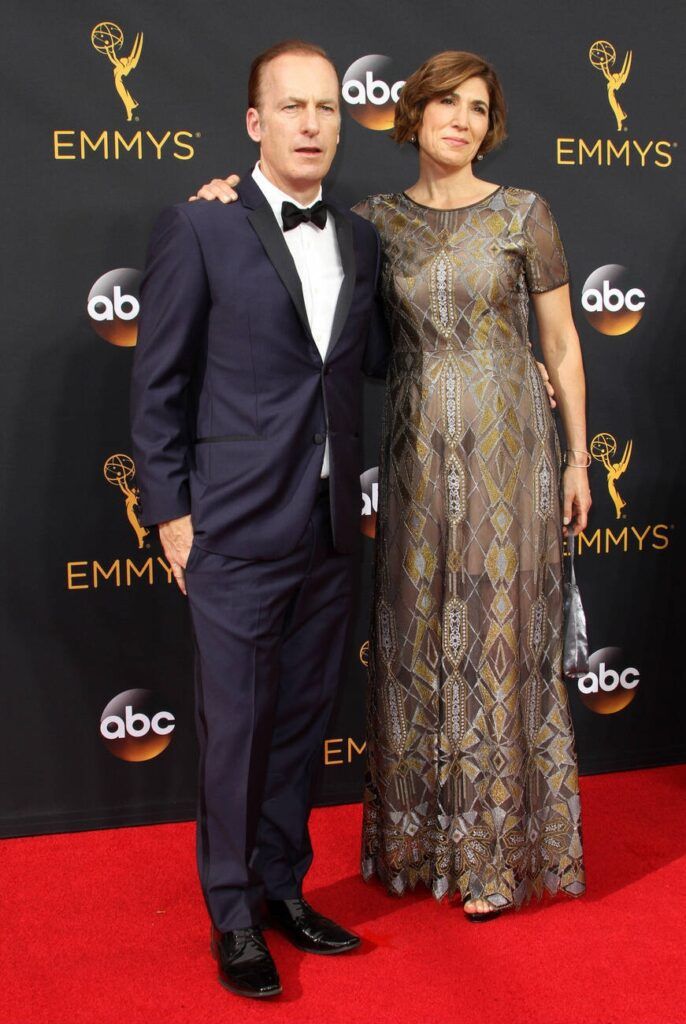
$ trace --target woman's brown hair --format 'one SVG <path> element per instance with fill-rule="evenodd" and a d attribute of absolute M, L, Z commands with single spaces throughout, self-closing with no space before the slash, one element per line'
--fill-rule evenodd
<path fill-rule="evenodd" d="M 431 57 L 408 78 L 402 89 L 396 106 L 394 126 L 392 136 L 398 144 L 409 142 L 417 146 L 416 135 L 421 122 L 425 106 L 429 101 L 449 94 L 467 79 L 477 75 L 484 80 L 489 94 L 489 128 L 480 148 L 480 153 L 484 154 L 499 146 L 506 137 L 506 106 L 500 81 L 493 66 L 483 58 L 473 53 L 461 51 L 445 51 Z"/>

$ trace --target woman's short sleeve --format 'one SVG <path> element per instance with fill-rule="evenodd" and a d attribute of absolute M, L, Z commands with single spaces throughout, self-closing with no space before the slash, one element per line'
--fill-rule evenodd
<path fill-rule="evenodd" d="M 527 286 L 530 293 L 540 293 L 552 290 L 569 282 L 569 271 L 557 224 L 546 201 L 536 195 L 524 222 L 525 272 Z"/>
<path fill-rule="evenodd" d="M 352 208 L 352 212 L 353 212 L 367 220 L 371 220 L 372 215 L 371 204 L 372 197 L 367 197 L 367 198 L 356 203 Z"/>

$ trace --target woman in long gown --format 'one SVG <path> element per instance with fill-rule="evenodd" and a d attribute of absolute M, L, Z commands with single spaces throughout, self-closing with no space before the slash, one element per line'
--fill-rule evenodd
<path fill-rule="evenodd" d="M 392 893 L 400 894 L 422 882 L 438 897 L 459 893 L 471 918 L 480 920 L 546 891 L 579 895 L 584 889 L 578 779 L 572 727 L 561 669 L 563 511 L 560 506 L 560 450 L 547 395 L 530 350 L 527 324 L 531 296 L 544 357 L 556 393 L 568 445 L 562 484 L 565 523 L 573 533 L 584 527 L 589 506 L 582 361 L 570 309 L 567 265 L 555 221 L 546 202 L 531 191 L 485 183 L 474 176 L 471 164 L 504 138 L 504 103 L 495 71 L 472 53 L 448 52 L 432 57 L 406 81 L 396 112 L 395 141 L 414 143 L 419 153 L 419 181 L 404 193 L 375 196 L 354 208 L 378 228 L 383 248 L 382 290 L 392 338 L 381 453 L 367 745 L 369 762 L 364 811 L 362 867 L 365 878 L 377 875 Z"/>
<path fill-rule="evenodd" d="M 590 497 L 587 475 L 584 378 L 579 344 L 571 315 L 567 265 L 557 228 L 547 203 L 533 192 L 486 183 L 474 177 L 472 164 L 504 139 L 505 106 L 497 76 L 489 64 L 473 54 L 451 51 L 433 56 L 406 81 L 396 111 L 395 140 L 414 144 L 419 152 L 420 179 L 404 193 L 374 196 L 356 207 L 380 232 L 383 252 L 382 288 L 392 339 L 382 442 L 370 678 L 362 868 L 365 878 L 377 875 L 392 893 L 400 894 L 422 882 L 439 898 L 459 893 L 471 919 L 477 921 L 546 891 L 580 895 L 584 890 L 577 763 L 561 661 L 563 521 L 574 534 L 585 526 Z M 566 437 L 565 470 L 560 482 L 560 449 L 546 391 L 528 344 L 529 297 L 536 314 L 543 353 L 560 408 Z M 204 185 L 199 196 L 234 201 L 236 176 Z"/>

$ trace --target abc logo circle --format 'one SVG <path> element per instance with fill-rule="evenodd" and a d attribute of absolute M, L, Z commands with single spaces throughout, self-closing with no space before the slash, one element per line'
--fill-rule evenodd
<path fill-rule="evenodd" d="M 613 714 L 622 710 L 633 701 L 640 679 L 640 674 L 637 668 L 625 665 L 621 648 L 607 647 L 594 652 L 589 659 L 589 672 L 579 678 L 577 684 L 580 697 L 584 704 L 591 710 L 599 714 Z"/>
<path fill-rule="evenodd" d="M 642 318 L 646 300 L 645 293 L 639 288 L 627 269 L 621 265 L 611 264 L 600 267 L 590 275 L 583 286 L 581 302 L 586 318 L 596 330 L 606 335 L 615 336 L 623 335 L 633 329 Z"/>
<path fill-rule="evenodd" d="M 393 127 L 395 108 L 404 81 L 397 80 L 393 72 L 393 63 L 389 57 L 377 54 L 372 54 L 360 58 L 349 67 L 343 78 L 342 95 L 351 116 L 359 123 L 372 130 L 387 130 Z"/>
<path fill-rule="evenodd" d="M 92 328 L 105 340 L 118 347 L 132 347 L 136 345 L 139 313 L 139 290 L 142 273 L 134 268 L 119 268 L 103 274 L 93 285 L 88 296 L 87 309 Z"/>
<path fill-rule="evenodd" d="M 360 477 L 362 505 L 360 530 L 363 534 L 371 539 L 375 539 L 378 504 L 378 467 L 374 467 L 364 472 Z"/>
<path fill-rule="evenodd" d="M 114 697 L 103 710 L 100 721 L 100 735 L 107 749 L 118 758 L 131 762 L 139 762 L 152 759 L 164 751 L 170 743 L 175 726 L 175 717 L 152 691 L 145 689 L 132 689 L 123 692 Z"/>

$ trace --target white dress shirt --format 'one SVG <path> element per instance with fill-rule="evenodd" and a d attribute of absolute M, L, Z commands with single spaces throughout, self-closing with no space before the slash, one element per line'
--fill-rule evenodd
<path fill-rule="evenodd" d="M 265 196 L 281 229 L 294 261 L 301 283 L 305 307 L 312 335 L 323 361 L 327 354 L 338 296 L 344 276 L 333 215 L 328 211 L 325 229 L 320 229 L 311 223 L 302 223 L 287 232 L 283 232 L 281 212 L 282 203 L 287 201 L 302 209 L 307 207 L 285 193 L 267 179 L 261 170 L 258 162 L 252 172 L 252 177 Z M 329 443 L 327 437 L 321 476 L 329 477 Z M 319 201 L 322 189 L 312 202 Z"/>

